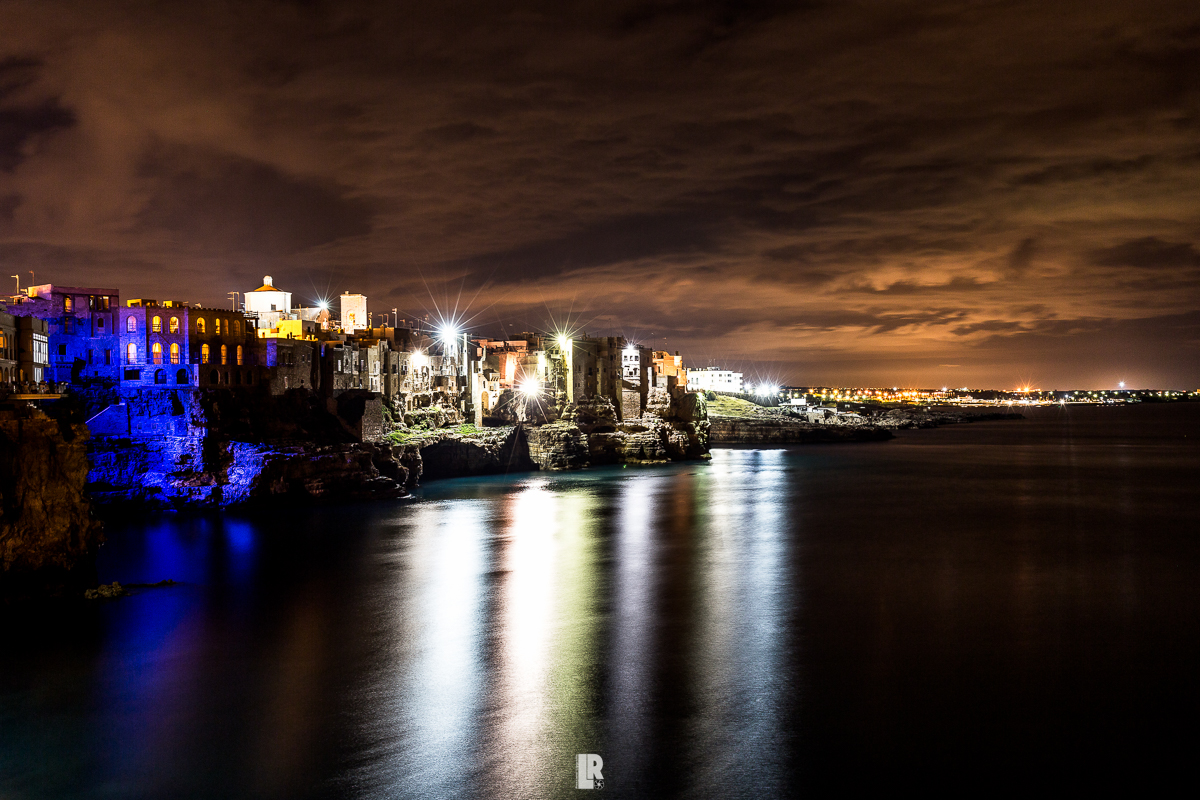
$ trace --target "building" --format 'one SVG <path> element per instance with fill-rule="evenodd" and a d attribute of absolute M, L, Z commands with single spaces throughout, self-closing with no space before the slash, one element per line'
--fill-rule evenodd
<path fill-rule="evenodd" d="M 48 375 L 49 361 L 49 348 L 48 323 L 44 320 L 33 317 L 16 317 L 17 347 L 17 379 L 19 383 L 38 383 L 54 380 Z"/>
<path fill-rule="evenodd" d="M 291 314 L 291 293 L 274 287 L 272 277 L 268 275 L 263 277 L 263 285 L 245 294 L 243 306 L 248 315 L 256 315 L 258 319 L 258 328 L 268 330 L 278 327 L 279 320 L 288 318 Z"/>
<path fill-rule="evenodd" d="M 686 372 L 688 391 L 709 391 L 733 393 L 740 393 L 744 392 L 743 373 L 711 367 L 699 369 L 691 369 Z"/>
<path fill-rule="evenodd" d="M 673 355 L 666 351 L 654 351 L 651 356 L 656 380 L 654 385 L 669 389 L 671 385 L 686 387 L 688 383 L 687 370 L 683 367 L 682 358 L 678 351 Z M 668 379 L 674 378 L 673 382 Z"/>
<path fill-rule="evenodd" d="M 95 378 L 119 381 L 120 369 L 118 346 L 117 315 L 120 307 L 119 290 L 106 288 L 69 287 L 50 284 L 31 286 L 8 309 L 13 316 L 36 318 L 45 321 L 48 340 L 48 362 L 43 374 L 46 381 L 73 382 Z"/>
<path fill-rule="evenodd" d="M 0 387 L 11 384 L 17 380 L 18 370 L 18 361 L 17 357 L 18 341 L 16 318 L 5 312 L 0 311 Z"/>
<path fill-rule="evenodd" d="M 202 387 L 217 386 L 253 386 L 263 382 L 263 376 L 251 356 L 255 335 L 254 321 L 239 311 L 191 306 L 175 301 L 160 302 L 152 299 L 134 299 L 120 313 L 119 349 L 122 387 L 134 388 L 147 385 L 164 385 Z"/>
<path fill-rule="evenodd" d="M 347 292 L 340 296 L 340 318 L 342 332 L 352 334 L 360 330 L 370 328 L 370 320 L 367 313 L 366 297 L 360 294 L 351 294 Z"/>

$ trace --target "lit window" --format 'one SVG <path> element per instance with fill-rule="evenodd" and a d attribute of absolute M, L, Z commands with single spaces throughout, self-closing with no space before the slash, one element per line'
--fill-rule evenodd
<path fill-rule="evenodd" d="M 161 317 L 156 315 L 152 319 L 152 331 L 155 333 L 162 333 L 162 322 Z"/>
<path fill-rule="evenodd" d="M 219 318 L 214 320 L 214 334 L 218 336 L 221 334 L 221 321 Z"/>
<path fill-rule="evenodd" d="M 128 343 L 126 356 L 127 360 L 127 364 L 135 364 L 137 361 L 137 346 L 133 343 Z"/>
<path fill-rule="evenodd" d="M 201 345 L 201 363 L 207 364 L 210 360 L 210 346 L 206 343 Z"/>
<path fill-rule="evenodd" d="M 162 364 L 163 351 L 161 343 L 155 342 L 152 346 L 152 355 L 154 364 Z"/>
<path fill-rule="evenodd" d="M 73 308 L 73 298 L 69 296 L 65 296 L 63 301 L 64 305 L 64 311 L 68 313 L 72 312 Z"/>
<path fill-rule="evenodd" d="M 180 346 L 177 342 L 170 345 L 170 356 L 172 364 L 180 364 Z"/>
<path fill-rule="evenodd" d="M 131 315 L 127 317 L 126 324 L 126 328 L 127 332 L 133 333 L 137 331 L 137 322 L 135 316 Z"/>
<path fill-rule="evenodd" d="M 169 332 L 173 334 L 179 333 L 180 329 L 180 322 L 178 317 L 171 317 L 169 321 Z"/>
<path fill-rule="evenodd" d="M 239 344 L 236 349 L 236 362 L 239 366 L 243 365 L 243 347 Z"/>
<path fill-rule="evenodd" d="M 228 349 L 226 345 L 222 344 L 220 349 L 221 363 L 223 365 L 228 363 Z"/>
<path fill-rule="evenodd" d="M 206 325 L 204 318 L 198 318 L 196 322 L 196 330 L 198 334 L 204 334 Z"/>

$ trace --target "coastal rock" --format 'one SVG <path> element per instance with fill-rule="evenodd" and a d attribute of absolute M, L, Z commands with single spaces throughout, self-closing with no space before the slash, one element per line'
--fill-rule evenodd
<path fill-rule="evenodd" d="M 83 491 L 88 471 L 87 449 L 88 431 L 82 424 L 54 420 L 35 410 L 0 411 L 0 595 L 9 596 L 75 593 L 94 583 L 94 557 L 103 537 L 101 524 L 90 516 L 90 505 Z"/>
<path fill-rule="evenodd" d="M 589 439 L 576 425 L 561 422 L 553 424 L 527 429 L 530 458 L 539 469 L 550 470 L 578 469 L 587 466 L 589 462 Z"/>
<path fill-rule="evenodd" d="M 528 442 L 520 426 L 481 429 L 469 435 L 445 433 L 420 446 L 424 478 L 433 479 L 533 470 L 536 466 L 531 459 Z"/>
<path fill-rule="evenodd" d="M 567 405 L 562 414 L 562 421 L 576 425 L 584 433 L 602 432 L 606 433 L 616 431 L 617 421 L 617 410 L 607 397 L 594 397 L 578 400 Z"/>
<path fill-rule="evenodd" d="M 750 417 L 740 417 L 709 415 L 709 444 L 714 445 L 749 445 L 878 441 L 894 438 L 890 430 L 868 425 L 844 425 L 816 424 L 780 415 L 766 415 Z"/>

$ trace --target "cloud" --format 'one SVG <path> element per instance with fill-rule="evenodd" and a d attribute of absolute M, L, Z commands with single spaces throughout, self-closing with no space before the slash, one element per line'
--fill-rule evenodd
<path fill-rule="evenodd" d="M 1200 266 L 1200 254 L 1193 244 L 1185 242 L 1168 242 L 1155 237 L 1145 237 L 1125 242 L 1119 245 L 1094 251 L 1091 255 L 1092 264 L 1108 267 L 1127 267 L 1142 270 L 1167 270 L 1192 268 Z"/>
<path fill-rule="evenodd" d="M 1200 8 L 1186 3 L 1083 4 L 625 2 L 533 5 L 243 2 L 233 5 L 12 1 L 0 5 L 0 250 L 59 282 L 104 282 L 140 294 L 217 302 L 271 274 L 298 293 L 363 291 L 373 304 L 412 311 L 467 305 L 483 326 L 540 325 L 551 315 L 572 314 L 606 327 L 649 332 L 703 361 L 771 362 L 786 382 L 942 382 L 940 363 L 961 364 L 962 380 L 1008 380 L 1014 351 L 1053 381 L 1115 352 L 1109 335 L 1135 321 L 1164 352 L 1156 361 L 1160 381 L 1200 381 L 1200 367 L 1172 321 L 1195 307 L 1200 214 L 1200 102 L 1192 89 L 1200 52 Z"/>

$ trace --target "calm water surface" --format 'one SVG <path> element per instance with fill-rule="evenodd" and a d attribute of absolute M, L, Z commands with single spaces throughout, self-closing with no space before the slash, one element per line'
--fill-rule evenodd
<path fill-rule="evenodd" d="M 72 612 L 27 610 L 6 619 L 0 654 L 0 797 L 574 797 L 575 753 L 601 754 L 607 793 L 620 797 L 839 796 L 856 789 L 909 787 L 938 792 L 1148 784 L 1176 777 L 1193 786 L 1200 725 L 1200 406 L 1038 410 L 1027 420 L 908 432 L 890 443 L 713 452 L 712 463 L 431 483 L 415 501 L 240 515 L 111 521 L 99 566 L 103 581 L 183 583 Z"/>

